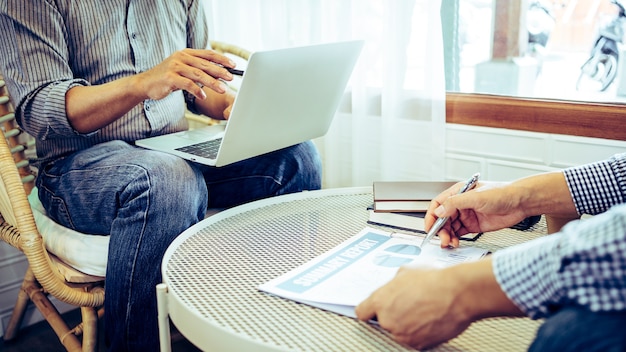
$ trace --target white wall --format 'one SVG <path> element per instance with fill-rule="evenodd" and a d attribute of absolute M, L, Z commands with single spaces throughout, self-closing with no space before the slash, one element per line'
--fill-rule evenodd
<path fill-rule="evenodd" d="M 453 124 L 446 124 L 445 132 L 444 180 L 464 180 L 476 172 L 480 172 L 482 180 L 509 181 L 522 177 L 542 172 L 552 171 L 605 159 L 615 154 L 626 152 L 626 141 L 619 141 L 603 139 L 531 132 Z M 350 134 L 351 130 L 349 126 L 341 129 L 342 133 L 331 145 L 323 138 L 315 140 L 324 162 L 324 188 L 359 186 L 370 186 L 372 181 L 354 177 L 354 174 L 366 174 L 376 179 L 395 180 L 429 180 L 442 178 L 437 176 L 428 177 L 409 172 L 384 173 L 378 167 L 365 170 L 356 170 L 350 153 L 339 153 L 337 149 L 350 148 L 353 142 Z M 405 148 L 404 153 L 411 153 L 416 161 L 409 167 L 420 170 L 427 169 L 422 160 L 421 156 L 427 148 L 422 148 L 422 144 L 427 142 L 411 140 L 410 148 L 417 149 L 412 152 Z M 374 137 L 368 144 L 363 146 L 364 154 L 379 158 L 376 141 Z M 346 123 L 342 118 L 333 123 Z"/>
<path fill-rule="evenodd" d="M 446 131 L 446 153 L 445 178 L 453 180 L 463 180 L 475 172 L 480 172 L 482 179 L 497 181 L 508 181 L 540 172 L 551 171 L 605 159 L 617 153 L 626 152 L 626 142 L 593 138 L 581 137 L 490 128 L 448 124 Z"/>

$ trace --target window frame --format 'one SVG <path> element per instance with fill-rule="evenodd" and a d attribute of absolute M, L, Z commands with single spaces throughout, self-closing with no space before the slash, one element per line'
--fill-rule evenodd
<path fill-rule="evenodd" d="M 587 102 L 515 97 L 472 93 L 466 93 L 446 92 L 446 123 L 499 128 L 597 138 L 626 141 L 626 128 L 623 122 L 626 115 L 626 106 L 622 104 Z"/>

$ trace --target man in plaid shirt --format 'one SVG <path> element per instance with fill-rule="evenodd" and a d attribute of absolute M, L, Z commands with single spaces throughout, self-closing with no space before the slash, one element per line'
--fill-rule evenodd
<path fill-rule="evenodd" d="M 530 351 L 626 351 L 625 325 L 626 321 L 626 203 L 626 154 L 618 154 L 604 161 L 523 178 L 509 183 L 479 183 L 474 190 L 458 195 L 459 184 L 439 195 L 432 203 L 426 217 L 426 227 L 430 228 L 437 217 L 450 216 L 450 220 L 439 233 L 442 248 L 459 245 L 458 238 L 464 234 L 495 230 L 511 226 L 531 215 L 545 214 L 560 218 L 576 218 L 583 214 L 597 215 L 589 219 L 571 222 L 562 228 L 560 232 L 496 252 L 493 256 L 479 261 L 436 270 L 401 268 L 393 280 L 375 292 L 356 308 L 359 319 L 368 320 L 376 316 L 381 326 L 390 331 L 397 340 L 417 348 L 428 348 L 453 338 L 465 330 L 473 321 L 494 316 L 528 316 L 534 319 L 546 319 L 530 347 Z"/>

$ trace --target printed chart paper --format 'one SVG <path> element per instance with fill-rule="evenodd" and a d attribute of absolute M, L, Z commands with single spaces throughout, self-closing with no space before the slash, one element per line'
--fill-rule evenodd
<path fill-rule="evenodd" d="M 441 249 L 437 240 L 421 249 L 419 245 L 423 237 L 391 233 L 367 227 L 360 232 L 328 252 L 289 272 L 260 286 L 259 290 L 278 296 L 355 318 L 354 308 L 378 288 L 392 279 L 399 267 L 404 265 L 438 267 L 444 267 L 468 261 L 476 260 L 487 254 L 486 250 L 473 247 L 465 247 L 454 249 Z"/>

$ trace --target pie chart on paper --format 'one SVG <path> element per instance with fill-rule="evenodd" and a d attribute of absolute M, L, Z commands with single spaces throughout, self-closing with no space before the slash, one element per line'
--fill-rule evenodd
<path fill-rule="evenodd" d="M 375 265 L 386 267 L 399 267 L 409 263 L 416 259 L 420 255 L 421 251 L 420 247 L 414 245 L 400 244 L 396 244 L 384 249 L 384 253 L 377 256 L 373 259 Z"/>

